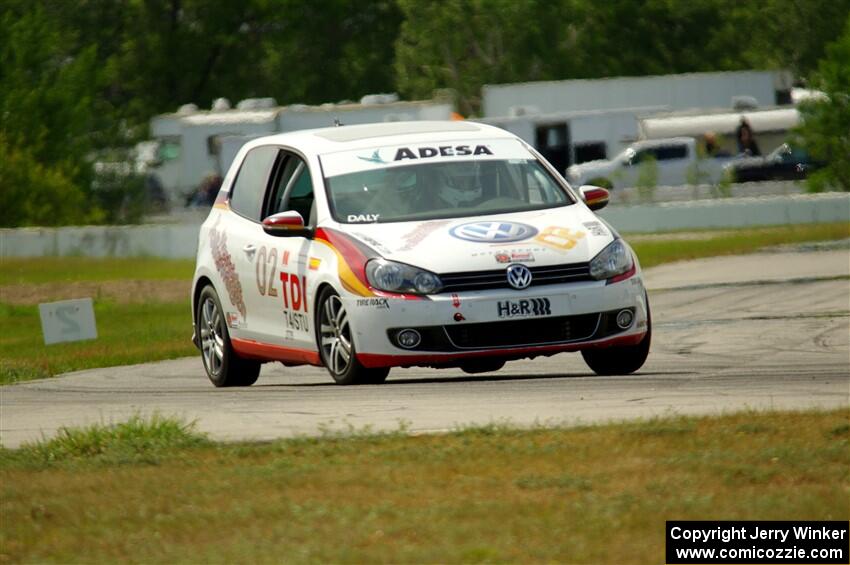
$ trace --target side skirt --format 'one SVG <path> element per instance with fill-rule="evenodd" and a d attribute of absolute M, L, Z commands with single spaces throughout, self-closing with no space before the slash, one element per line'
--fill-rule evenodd
<path fill-rule="evenodd" d="M 279 361 L 291 366 L 298 365 L 304 365 L 323 366 L 318 352 L 305 349 L 288 347 L 254 341 L 254 340 L 231 338 L 231 343 L 235 352 L 242 357 L 266 361 Z"/>

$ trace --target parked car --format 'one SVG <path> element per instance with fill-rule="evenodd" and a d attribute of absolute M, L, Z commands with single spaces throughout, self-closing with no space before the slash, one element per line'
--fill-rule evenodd
<path fill-rule="evenodd" d="M 722 179 L 724 165 L 732 160 L 731 156 L 701 158 L 696 149 L 696 141 L 690 137 L 673 138 L 635 142 L 613 159 L 591 161 L 569 167 L 566 172 L 567 179 L 574 185 L 592 184 L 615 189 L 630 187 L 638 185 L 642 174 L 647 175 L 659 186 L 676 186 L 693 183 L 715 183 Z"/>
<path fill-rule="evenodd" d="M 506 361 L 580 350 L 590 368 L 600 374 L 624 374 L 639 370 L 647 356 L 651 337 L 650 311 L 638 261 L 629 245 L 592 211 L 607 205 L 608 191 L 590 186 L 575 191 L 533 148 L 512 134 L 494 127 L 466 122 L 399 122 L 286 133 L 253 140 L 240 149 L 208 218 L 202 225 L 191 297 L 195 341 L 208 376 L 215 386 L 245 386 L 255 382 L 264 361 L 324 366 L 338 384 L 383 382 L 392 366 L 458 367 L 470 373 L 498 370 Z"/>
<path fill-rule="evenodd" d="M 823 163 L 812 160 L 805 150 L 791 146 L 787 143 L 780 146 L 768 155 L 761 157 L 749 157 L 736 160 L 727 164 L 726 169 L 730 179 L 734 182 L 746 182 L 776 180 L 798 180 L 806 178 L 809 173 L 822 167 Z"/>

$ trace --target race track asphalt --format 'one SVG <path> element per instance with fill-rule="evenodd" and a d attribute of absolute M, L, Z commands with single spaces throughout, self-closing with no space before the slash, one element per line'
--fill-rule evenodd
<path fill-rule="evenodd" d="M 645 272 L 654 318 L 653 348 L 646 364 L 638 374 L 622 377 L 596 377 L 575 353 L 508 363 L 500 372 L 472 376 L 458 370 L 394 369 L 384 385 L 345 387 L 334 385 L 324 369 L 265 365 L 257 384 L 247 389 L 216 389 L 205 378 L 199 357 L 139 365 L 83 371 L 50 379 L 0 387 L 0 441 L 6 448 L 54 434 L 62 426 L 124 421 L 135 413 L 174 415 L 197 422 L 198 429 L 219 440 L 262 440 L 353 429 L 392 430 L 402 426 L 417 434 L 491 423 L 566 425 L 678 414 L 711 414 L 750 409 L 793 409 L 850 407 L 850 249 L 845 245 L 835 249 L 776 252 L 665 265 Z"/>

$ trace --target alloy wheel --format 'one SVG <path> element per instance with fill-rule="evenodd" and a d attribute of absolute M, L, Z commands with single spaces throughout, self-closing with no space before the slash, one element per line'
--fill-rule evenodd
<path fill-rule="evenodd" d="M 336 375 L 341 375 L 347 370 L 352 360 L 351 332 L 347 313 L 339 296 L 331 294 L 324 303 L 320 316 L 320 323 L 321 345 L 326 363 L 331 372 Z"/>
<path fill-rule="evenodd" d="M 203 362 L 208 372 L 212 375 L 220 375 L 224 358 L 224 334 L 223 319 L 215 302 L 211 297 L 207 297 L 203 302 L 201 310 L 200 336 Z"/>

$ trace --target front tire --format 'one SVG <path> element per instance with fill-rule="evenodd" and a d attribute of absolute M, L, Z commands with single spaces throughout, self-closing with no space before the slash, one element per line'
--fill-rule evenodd
<path fill-rule="evenodd" d="M 202 291 L 198 301 L 196 325 L 204 367 L 211 382 L 217 387 L 251 386 L 258 378 L 261 366 L 260 362 L 239 357 L 233 349 L 225 321 L 225 317 L 217 293 L 211 285 L 207 285 Z"/>
<path fill-rule="evenodd" d="M 385 381 L 389 372 L 389 368 L 367 368 L 359 363 L 347 312 L 339 295 L 331 287 L 326 287 L 321 293 L 317 301 L 316 316 L 317 337 L 321 360 L 337 384 L 345 385 L 358 384 L 379 384 Z"/>
<path fill-rule="evenodd" d="M 647 359 L 650 348 L 652 329 L 648 297 L 646 301 L 647 311 L 647 331 L 644 337 L 638 344 L 630 346 L 618 346 L 601 349 L 594 349 L 582 350 L 581 353 L 587 365 L 598 375 L 606 376 L 615 375 L 625 375 L 633 373 L 641 368 Z"/>

